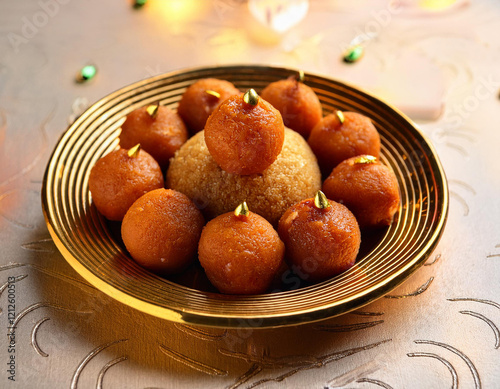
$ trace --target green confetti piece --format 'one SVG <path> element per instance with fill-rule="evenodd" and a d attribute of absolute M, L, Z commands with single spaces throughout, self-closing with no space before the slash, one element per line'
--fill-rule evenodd
<path fill-rule="evenodd" d="M 142 7 L 146 4 L 147 0 L 135 0 L 134 3 L 134 8 L 140 8 Z"/>
<path fill-rule="evenodd" d="M 83 82 L 88 81 L 95 77 L 97 73 L 97 68 L 93 65 L 85 65 L 80 71 L 77 75 L 77 81 L 79 82 Z"/>
<path fill-rule="evenodd" d="M 360 45 L 356 45 L 356 46 L 350 48 L 345 54 L 343 58 L 344 62 L 348 63 L 352 63 L 356 62 L 363 56 L 364 52 L 364 48 Z"/>

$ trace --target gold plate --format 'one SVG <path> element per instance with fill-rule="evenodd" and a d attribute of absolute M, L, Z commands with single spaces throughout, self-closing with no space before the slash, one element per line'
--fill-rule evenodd
<path fill-rule="evenodd" d="M 117 147 L 120 128 L 126 115 L 137 108 L 159 102 L 174 109 L 187 86 L 202 78 L 213 77 L 228 80 L 241 90 L 253 88 L 258 92 L 271 82 L 299 74 L 295 69 L 253 66 L 222 66 L 173 72 L 140 81 L 115 92 L 97 102 L 76 120 L 62 136 L 53 152 L 45 173 L 42 194 L 42 202 L 47 225 L 55 244 L 72 267 L 94 286 L 119 301 L 147 313 L 173 321 L 198 325 L 229 327 L 276 327 L 310 322 L 338 315 L 360 307 L 383 296 L 412 274 L 428 258 L 442 234 L 448 211 L 448 189 L 443 169 L 431 144 L 409 119 L 395 109 L 367 93 L 347 84 L 326 77 L 305 73 L 305 82 L 317 93 L 326 115 L 337 109 L 358 112 L 371 118 L 381 135 L 382 151 L 381 160 L 393 169 L 398 179 L 401 192 L 401 204 L 393 224 L 381 233 L 376 242 L 358 258 L 357 264 L 347 272 L 324 282 L 293 290 L 253 296 L 230 296 L 193 289 L 159 277 L 143 269 L 130 258 L 123 245 L 110 231 L 109 225 L 91 203 L 88 182 L 90 170 L 98 159 Z"/>

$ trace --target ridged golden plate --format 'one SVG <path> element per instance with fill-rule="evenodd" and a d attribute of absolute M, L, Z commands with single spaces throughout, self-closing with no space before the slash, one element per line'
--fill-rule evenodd
<path fill-rule="evenodd" d="M 126 115 L 136 108 L 157 102 L 175 109 L 186 87 L 201 78 L 212 77 L 229 80 L 242 90 L 252 87 L 259 91 L 271 82 L 297 74 L 297 70 L 265 66 L 221 66 L 173 72 L 147 79 L 123 88 L 98 101 L 74 122 L 59 140 L 46 169 L 42 193 L 42 203 L 48 227 L 55 244 L 72 267 L 94 286 L 121 302 L 152 315 L 178 322 L 209 326 L 232 327 L 274 327 L 311 322 L 348 312 L 383 296 L 412 274 L 428 258 L 442 234 L 448 211 L 448 187 L 442 167 L 431 144 L 407 118 L 395 109 L 371 95 L 345 83 L 313 74 L 305 74 L 305 81 L 318 95 L 326 115 L 336 109 L 359 112 L 371 118 L 381 135 L 382 147 L 382 161 L 393 169 L 398 179 L 401 192 L 401 204 L 393 224 L 378 235 L 359 257 L 356 265 L 348 271 L 325 282 L 287 291 L 251 296 L 230 296 L 199 290 L 157 276 L 143 269 L 131 259 L 111 225 L 100 215 L 92 204 L 88 186 L 88 179 L 91 168 L 99 158 L 117 147 L 120 128 Z"/>

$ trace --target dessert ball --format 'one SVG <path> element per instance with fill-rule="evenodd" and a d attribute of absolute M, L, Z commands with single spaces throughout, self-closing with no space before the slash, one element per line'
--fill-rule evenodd
<path fill-rule="evenodd" d="M 230 173 L 244 175 L 261 173 L 275 161 L 282 149 L 284 138 L 284 126 L 280 113 L 267 102 L 258 96 L 255 91 L 251 90 L 244 95 L 233 96 L 222 103 L 212 114 L 208 119 L 204 131 L 206 144 L 213 158 L 221 168 Z"/>
<path fill-rule="evenodd" d="M 274 163 L 261 174 L 248 175 L 244 176 L 229 173 L 219 167 L 209 152 L 204 140 L 203 132 L 196 134 L 183 145 L 172 160 L 167 173 L 167 187 L 177 190 L 185 194 L 194 201 L 208 219 L 233 210 L 245 200 L 252 211 L 266 218 L 271 224 L 276 225 L 279 219 L 288 207 L 305 198 L 312 197 L 321 187 L 321 175 L 315 157 L 304 139 L 298 133 L 285 128 L 285 137 L 282 151 Z"/>
<path fill-rule="evenodd" d="M 143 150 L 138 149 L 133 152 L 121 148 L 111 152 L 98 160 L 91 170 L 89 178 L 89 187 L 92 197 L 93 202 L 100 213 L 110 220 L 121 221 L 127 211 L 134 202 L 136 200 L 144 194 L 152 190 L 164 187 L 164 181 L 162 172 L 156 160 L 149 154 Z"/>
<path fill-rule="evenodd" d="M 249 212 L 245 215 L 234 212 L 228 212 L 208 222 L 203 231 L 199 243 L 198 253 L 200 262 L 213 285 L 222 293 L 229 294 L 257 294 L 264 293 L 270 286 L 283 261 L 285 248 L 277 233 L 268 221 L 253 212 Z"/>
<path fill-rule="evenodd" d="M 275 107 L 282 115 L 285 126 L 296 131 L 307 139 L 312 129 L 319 121 L 322 117 L 322 108 L 318 98 L 314 91 L 308 86 L 292 77 L 271 83 L 261 92 L 261 96 Z"/>
<path fill-rule="evenodd" d="M 204 218 L 192 201 L 181 193 L 167 189 L 157 189 L 146 194 L 138 199 L 130 208 L 123 219 L 121 231 L 123 241 L 132 258 L 140 265 L 158 274 L 165 275 L 179 272 L 188 266 L 195 258 L 198 243 L 204 223 Z"/>
<path fill-rule="evenodd" d="M 180 101 L 177 111 L 192 134 L 200 131 L 204 129 L 206 121 L 210 115 L 223 101 L 232 96 L 241 94 L 241 92 L 230 82 L 213 78 L 208 78 L 197 81 L 187 88 Z"/>
<path fill-rule="evenodd" d="M 399 206 L 400 198 L 397 179 L 393 172 L 376 158 L 368 155 L 364 155 L 345 160 L 337 166 L 323 184 L 323 190 L 328 198 L 346 205 L 356 217 L 361 227 L 377 227 L 390 225 Z"/>
<path fill-rule="evenodd" d="M 378 157 L 380 152 L 380 138 L 378 132 L 369 118 L 358 113 L 350 112 L 333 113 L 324 117 L 313 129 L 308 139 L 308 143 L 318 159 L 318 162 L 324 174 L 328 176 L 334 167 L 344 160 L 358 155 L 367 154 Z"/>
<path fill-rule="evenodd" d="M 286 259 L 291 268 L 298 276 L 307 281 L 321 281 L 342 273 L 354 265 L 359 249 L 361 240 L 359 226 L 353 214 L 343 205 L 326 199 L 323 194 L 322 201 L 317 202 L 318 194 L 316 199 L 312 198 L 304 200 L 288 209 L 281 218 L 279 223 L 278 232 L 286 247 Z"/>
<path fill-rule="evenodd" d="M 181 118 L 173 111 L 167 107 L 163 106 L 158 106 L 155 112 L 156 106 L 150 106 L 137 109 L 130 113 L 123 124 L 120 136 L 120 146 L 124 148 L 129 148 L 134 146 L 135 144 L 140 143 L 142 148 L 153 156 L 157 161 L 162 169 L 167 169 L 169 160 L 174 154 L 188 138 L 188 132 Z"/>

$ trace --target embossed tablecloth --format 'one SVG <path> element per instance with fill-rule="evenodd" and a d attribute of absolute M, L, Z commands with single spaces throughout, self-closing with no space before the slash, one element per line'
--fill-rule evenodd
<path fill-rule="evenodd" d="M 500 141 L 500 3 L 496 1 L 458 1 L 445 11 L 429 11 L 431 1 L 312 1 L 306 18 L 278 40 L 263 42 L 262 29 L 255 29 L 245 1 L 150 1 L 143 9 L 134 9 L 128 1 L 66 0 L 0 1 L 0 329 L 0 388 L 218 388 L 223 387 L 316 388 L 331 387 L 366 388 L 500 388 L 500 201 L 500 164 L 498 160 Z M 362 86 L 398 106 L 420 125 L 437 149 L 449 181 L 451 198 L 448 221 L 442 240 L 428 262 L 392 293 L 360 310 L 319 323 L 281 329 L 253 330 L 203 329 L 174 324 L 136 311 L 115 301 L 88 284 L 66 262 L 50 238 L 41 210 L 40 192 L 45 165 L 56 142 L 69 123 L 91 103 L 124 85 L 168 70 L 225 63 L 278 64 L 324 74 Z M 344 64 L 339 58 L 355 36 L 367 38 L 365 56 L 356 64 Z M 75 73 L 88 62 L 98 66 L 98 75 L 88 83 L 75 84 Z M 6 336 L 13 325 L 16 336 Z M 448 1 L 434 1 L 436 8 Z"/>

